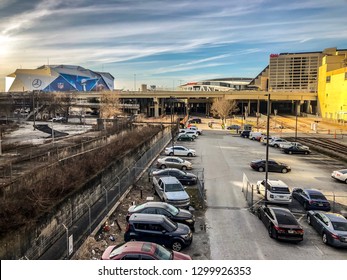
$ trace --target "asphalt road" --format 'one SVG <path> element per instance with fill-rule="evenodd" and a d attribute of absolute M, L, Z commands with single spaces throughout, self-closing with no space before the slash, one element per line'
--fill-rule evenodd
<path fill-rule="evenodd" d="M 261 143 L 242 138 L 224 131 L 205 131 L 195 142 L 183 144 L 188 147 L 195 148 L 197 152 L 197 157 L 191 160 L 196 168 L 205 168 L 205 184 L 207 200 L 206 223 L 210 246 L 210 258 L 214 260 L 305 260 L 347 259 L 347 250 L 333 248 L 322 243 L 321 238 L 306 222 L 305 212 L 298 206 L 296 217 L 304 228 L 305 232 L 304 241 L 298 244 L 287 243 L 274 240 L 269 237 L 266 229 L 259 219 L 249 210 L 242 192 L 242 179 L 244 173 L 252 183 L 265 178 L 265 173 L 260 173 L 251 169 L 249 165 L 251 160 L 265 158 L 266 148 Z M 269 147 L 269 158 L 277 159 L 291 165 L 293 171 L 286 174 L 276 173 L 269 173 L 269 179 L 281 179 L 291 187 L 297 187 L 316 188 L 327 194 L 347 195 L 346 185 L 335 181 L 330 177 L 331 170 L 343 168 L 342 163 L 326 156 L 314 153 L 308 156 L 298 155 L 287 155 L 274 148 Z"/>

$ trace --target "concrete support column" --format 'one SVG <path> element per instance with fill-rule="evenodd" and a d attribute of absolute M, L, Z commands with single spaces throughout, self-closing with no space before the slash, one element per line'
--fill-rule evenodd
<path fill-rule="evenodd" d="M 306 101 L 305 112 L 308 114 L 312 114 L 311 103 L 311 101 L 309 100 Z"/>
<path fill-rule="evenodd" d="M 157 98 L 153 98 L 154 108 L 154 117 L 159 117 L 159 99 Z"/>

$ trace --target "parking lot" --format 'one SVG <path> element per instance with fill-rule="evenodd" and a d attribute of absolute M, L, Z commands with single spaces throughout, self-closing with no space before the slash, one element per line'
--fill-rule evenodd
<path fill-rule="evenodd" d="M 269 237 L 266 229 L 256 216 L 251 213 L 242 193 L 242 187 L 243 173 L 254 185 L 259 180 L 264 179 L 265 173 L 258 172 L 251 169 L 249 165 L 252 160 L 256 159 L 265 158 L 265 146 L 258 142 L 245 139 L 227 132 L 217 131 L 205 131 L 201 138 L 189 145 L 196 148 L 198 156 L 195 160 L 195 166 L 203 166 L 205 171 L 205 183 L 208 207 L 206 213 L 207 230 L 210 242 L 211 259 L 347 259 L 347 253 L 346 249 L 336 249 L 323 244 L 320 237 L 307 223 L 304 209 L 295 201 L 289 206 L 305 230 L 304 241 L 299 244 L 294 244 L 276 241 Z M 330 177 L 332 170 L 344 168 L 344 164 L 326 156 L 315 153 L 308 155 L 287 155 L 274 148 L 269 148 L 269 157 L 287 163 L 292 167 L 292 171 L 286 174 L 276 173 L 269 173 L 269 179 L 280 179 L 288 184 L 291 188 L 296 187 L 315 188 L 328 195 L 347 196 L 346 185 L 335 181 Z"/>

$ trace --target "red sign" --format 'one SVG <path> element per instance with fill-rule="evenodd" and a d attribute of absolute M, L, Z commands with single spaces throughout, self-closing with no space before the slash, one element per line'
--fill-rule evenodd
<path fill-rule="evenodd" d="M 270 54 L 270 58 L 279 57 L 279 54 Z"/>

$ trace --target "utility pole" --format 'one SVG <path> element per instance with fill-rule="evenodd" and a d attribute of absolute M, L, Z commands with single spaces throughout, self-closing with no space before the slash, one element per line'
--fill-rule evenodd
<path fill-rule="evenodd" d="M 267 129 L 266 133 L 267 137 L 266 142 L 266 155 L 265 172 L 265 201 L 267 201 L 267 196 L 268 178 L 268 169 L 269 151 L 269 135 L 270 117 L 270 94 L 267 94 L 268 99 L 267 100 Z"/>

